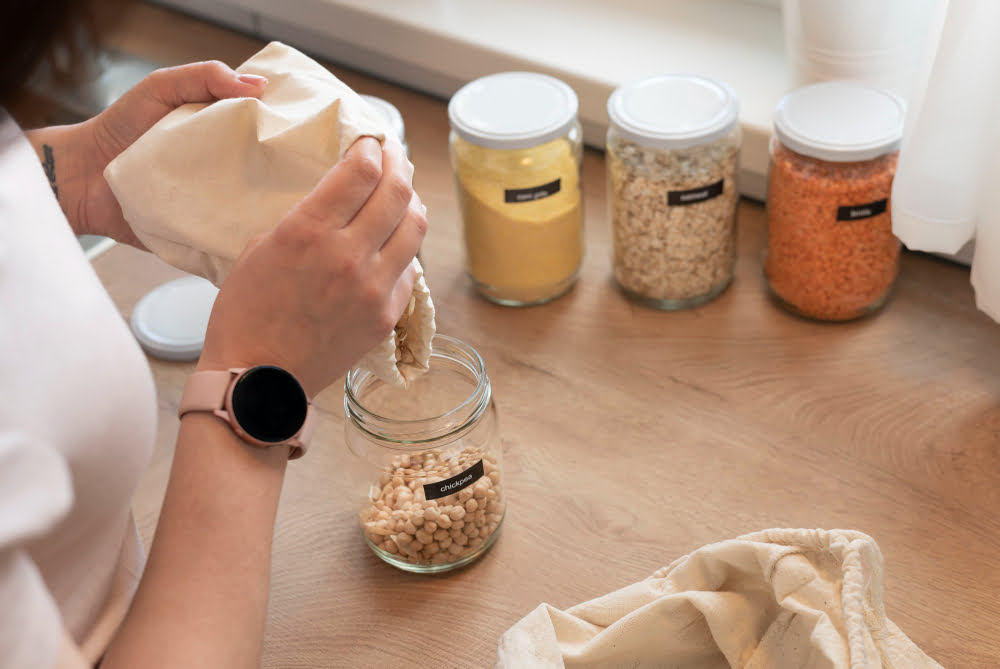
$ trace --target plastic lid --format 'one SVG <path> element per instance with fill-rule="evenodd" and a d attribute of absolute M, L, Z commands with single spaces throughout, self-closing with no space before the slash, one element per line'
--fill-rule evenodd
<path fill-rule="evenodd" d="M 791 150 L 809 156 L 829 161 L 844 162 L 867 160 L 898 150 L 901 142 L 905 115 L 905 104 L 901 98 L 887 91 L 855 82 L 833 81 L 807 86 L 788 93 L 778 104 L 774 118 L 774 130 L 779 141 Z"/>
<path fill-rule="evenodd" d="M 391 103 L 381 98 L 371 95 L 363 94 L 359 96 L 368 103 L 380 113 L 383 114 L 391 129 L 402 144 L 406 146 L 405 130 L 405 126 L 403 118 L 399 110 Z"/>
<path fill-rule="evenodd" d="M 607 109 L 610 121 L 624 137 L 634 142 L 655 148 L 676 149 L 709 143 L 728 134 L 738 122 L 738 103 L 734 93 L 727 86 L 705 78 L 681 74 L 670 74 L 646 78 L 620 87 L 608 98 Z"/>
<path fill-rule="evenodd" d="M 575 92 L 564 82 L 546 75 L 527 72 L 505 72 L 480 78 L 468 83 L 453 95 L 448 106 L 449 119 L 453 130 L 464 140 L 487 148 L 506 149 L 526 148 L 550 141 L 568 133 L 577 120 L 578 102 Z"/>
<path fill-rule="evenodd" d="M 211 310 L 218 292 L 217 288 L 207 280 L 196 276 L 187 276 L 161 285 L 143 297 L 135 307 L 130 320 L 131 329 L 142 347 L 149 355 L 166 360 L 185 361 L 197 359 L 201 352 Z"/>

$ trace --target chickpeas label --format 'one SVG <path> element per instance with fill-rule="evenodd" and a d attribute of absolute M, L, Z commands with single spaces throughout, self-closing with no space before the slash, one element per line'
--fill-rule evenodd
<path fill-rule="evenodd" d="M 691 205 L 709 200 L 719 196 L 724 192 L 724 180 L 721 179 L 709 185 L 690 189 L 682 190 L 672 190 L 668 192 L 668 205 L 673 206 Z"/>
<path fill-rule="evenodd" d="M 423 486 L 426 499 L 431 500 L 442 498 L 452 494 L 472 485 L 485 475 L 485 471 L 483 461 L 479 460 L 469 468 L 450 478 L 432 483 L 428 483 Z"/>
<path fill-rule="evenodd" d="M 838 207 L 837 216 L 837 221 L 850 221 L 877 216 L 887 211 L 887 199 L 881 199 L 870 203 L 861 205 L 843 206 Z"/>

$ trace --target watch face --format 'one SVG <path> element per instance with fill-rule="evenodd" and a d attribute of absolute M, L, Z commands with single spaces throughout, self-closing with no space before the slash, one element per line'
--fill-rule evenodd
<path fill-rule="evenodd" d="M 275 366 L 257 366 L 246 371 L 233 386 L 231 402 L 233 416 L 243 430 L 251 437 L 263 442 L 278 443 L 293 437 L 303 427 L 308 409 L 308 400 L 300 384 L 289 372 Z"/>

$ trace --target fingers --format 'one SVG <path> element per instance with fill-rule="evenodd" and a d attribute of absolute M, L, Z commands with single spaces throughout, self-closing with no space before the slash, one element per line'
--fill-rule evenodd
<path fill-rule="evenodd" d="M 428 222 L 426 216 L 426 208 L 415 193 L 414 193 L 404 218 L 380 250 L 381 262 L 387 272 L 395 276 L 411 263 L 419 250 L 428 228 Z"/>
<path fill-rule="evenodd" d="M 341 228 L 347 225 L 360 211 L 379 184 L 383 171 L 383 151 L 378 141 L 371 137 L 362 137 L 351 146 L 340 161 L 326 173 L 314 189 L 296 207 L 293 212 L 326 226 Z"/>
<path fill-rule="evenodd" d="M 266 87 L 267 79 L 258 75 L 240 74 L 220 61 L 207 61 L 156 70 L 143 81 L 149 95 L 170 108 L 193 102 L 209 102 L 221 99 L 239 97 L 258 97 Z"/>
<path fill-rule="evenodd" d="M 383 164 L 382 175 L 377 187 L 350 225 L 354 232 L 365 239 L 370 248 L 380 250 L 408 214 L 411 203 L 415 195 L 412 186 L 413 167 L 407 158 L 401 145 L 398 141 L 388 138 L 383 145 Z"/>

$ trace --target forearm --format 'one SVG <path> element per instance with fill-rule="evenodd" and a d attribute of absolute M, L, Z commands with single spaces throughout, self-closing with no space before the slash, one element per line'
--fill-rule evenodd
<path fill-rule="evenodd" d="M 127 618 L 109 648 L 101 669 L 172 667 L 224 669 L 258 667 L 267 608 L 273 529 L 287 458 L 286 448 L 258 449 L 242 443 L 224 422 L 208 414 L 188 414 L 182 421 L 166 495 L 145 573 Z"/>
<path fill-rule="evenodd" d="M 53 126 L 27 131 L 25 135 L 32 145 L 45 172 L 54 193 L 75 234 L 88 234 L 88 230 L 83 230 L 77 206 L 73 203 L 79 201 L 79 194 L 84 186 L 81 182 L 81 161 L 77 151 L 72 148 L 79 130 L 79 126 Z"/>

